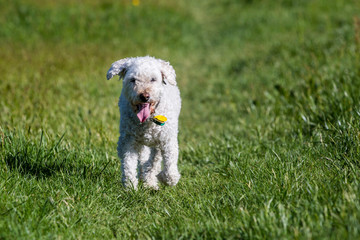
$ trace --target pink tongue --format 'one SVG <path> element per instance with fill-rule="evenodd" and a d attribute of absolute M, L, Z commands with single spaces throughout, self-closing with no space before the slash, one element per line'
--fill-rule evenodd
<path fill-rule="evenodd" d="M 150 115 L 150 103 L 145 103 L 137 105 L 138 109 L 137 117 L 138 117 L 141 123 L 145 122 L 145 121 Z"/>

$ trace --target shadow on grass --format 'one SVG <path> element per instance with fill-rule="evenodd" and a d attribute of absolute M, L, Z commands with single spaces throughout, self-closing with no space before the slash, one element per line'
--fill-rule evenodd
<path fill-rule="evenodd" d="M 38 178 L 50 177 L 56 174 L 61 172 L 70 175 L 77 173 L 81 173 L 85 178 L 86 172 L 91 175 L 91 171 L 87 171 L 91 167 L 84 164 L 75 165 L 68 162 L 66 158 L 62 159 L 58 157 L 53 159 L 51 156 L 49 160 L 38 158 L 26 152 L 20 151 L 15 154 L 7 154 L 4 159 L 6 164 L 11 171 L 16 171 L 23 175 L 29 175 L 34 176 Z"/>
<path fill-rule="evenodd" d="M 86 152 L 70 151 L 60 146 L 61 138 L 58 143 L 51 146 L 45 146 L 41 144 L 42 139 L 38 145 L 27 141 L 23 139 L 11 139 L 10 144 L 7 145 L 8 148 L 4 155 L 4 162 L 11 171 L 16 171 L 22 175 L 29 175 L 38 178 L 47 178 L 57 174 L 65 174 L 63 175 L 82 177 L 88 179 L 97 180 L 108 166 L 111 160 L 98 165 L 86 163 L 86 158 L 93 158 L 93 156 L 87 156 Z"/>
<path fill-rule="evenodd" d="M 25 175 L 31 175 L 37 177 L 37 178 L 48 177 L 52 176 L 54 173 L 62 171 L 66 168 L 63 164 L 61 165 L 54 164 L 54 163 L 50 165 L 33 162 L 33 161 L 23 154 L 19 153 L 15 154 L 17 155 L 12 155 L 10 154 L 5 156 L 5 161 L 10 170 L 14 171 L 18 171 L 20 174 Z"/>

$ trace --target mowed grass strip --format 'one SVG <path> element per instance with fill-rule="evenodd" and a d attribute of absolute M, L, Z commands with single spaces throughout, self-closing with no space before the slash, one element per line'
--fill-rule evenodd
<path fill-rule="evenodd" d="M 222 1 L 183 1 L 179 3 L 164 1 L 139 1 L 139 6 L 129 1 L 107 2 L 93 0 L 80 3 L 67 1 L 53 3 L 29 1 L 0 2 L 0 69 L 2 77 L 0 84 L 0 239 L 97 239 L 101 238 L 142 239 L 354 239 L 360 238 L 360 163 L 360 94 L 358 90 L 360 86 L 360 4 L 356 1 Z M 105 81 L 105 75 L 111 63 L 121 57 L 153 55 L 170 61 L 176 70 L 183 101 L 179 137 L 181 151 L 179 162 L 182 178 L 176 188 L 163 187 L 157 193 L 141 187 L 138 191 L 125 191 L 121 185 L 120 162 L 116 155 L 119 116 L 117 102 L 121 89 L 121 81 Z"/>

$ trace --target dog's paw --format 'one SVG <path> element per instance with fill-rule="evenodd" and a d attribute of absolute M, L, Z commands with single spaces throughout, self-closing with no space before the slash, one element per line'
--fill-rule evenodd
<path fill-rule="evenodd" d="M 165 184 L 171 186 L 175 186 L 178 182 L 181 176 L 179 172 L 176 171 L 176 172 L 169 173 L 169 172 L 162 171 L 158 176 L 159 181 L 160 181 Z"/>
<path fill-rule="evenodd" d="M 153 172 L 146 172 L 142 175 L 142 179 L 144 187 L 149 189 L 158 190 L 159 188 L 158 184 L 159 184 L 158 178 L 156 176 Z"/>
<path fill-rule="evenodd" d="M 148 189 L 155 190 L 159 190 L 159 187 L 157 181 L 156 183 L 150 182 L 144 182 L 144 187 Z"/>
<path fill-rule="evenodd" d="M 127 192 L 128 191 L 135 190 L 135 192 L 138 188 L 138 183 L 137 179 L 136 181 L 124 181 L 124 179 L 122 183 L 123 185 L 123 186 Z"/>
<path fill-rule="evenodd" d="M 150 189 L 155 190 L 159 190 L 159 186 L 158 184 L 159 182 L 156 177 L 155 179 L 152 178 L 146 178 L 148 179 L 144 179 L 144 187 Z"/>

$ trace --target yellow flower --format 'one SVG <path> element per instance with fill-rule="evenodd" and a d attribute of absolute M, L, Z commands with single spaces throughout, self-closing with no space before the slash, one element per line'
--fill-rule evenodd
<path fill-rule="evenodd" d="M 132 5 L 135 6 L 139 6 L 140 2 L 140 0 L 132 0 Z"/>

